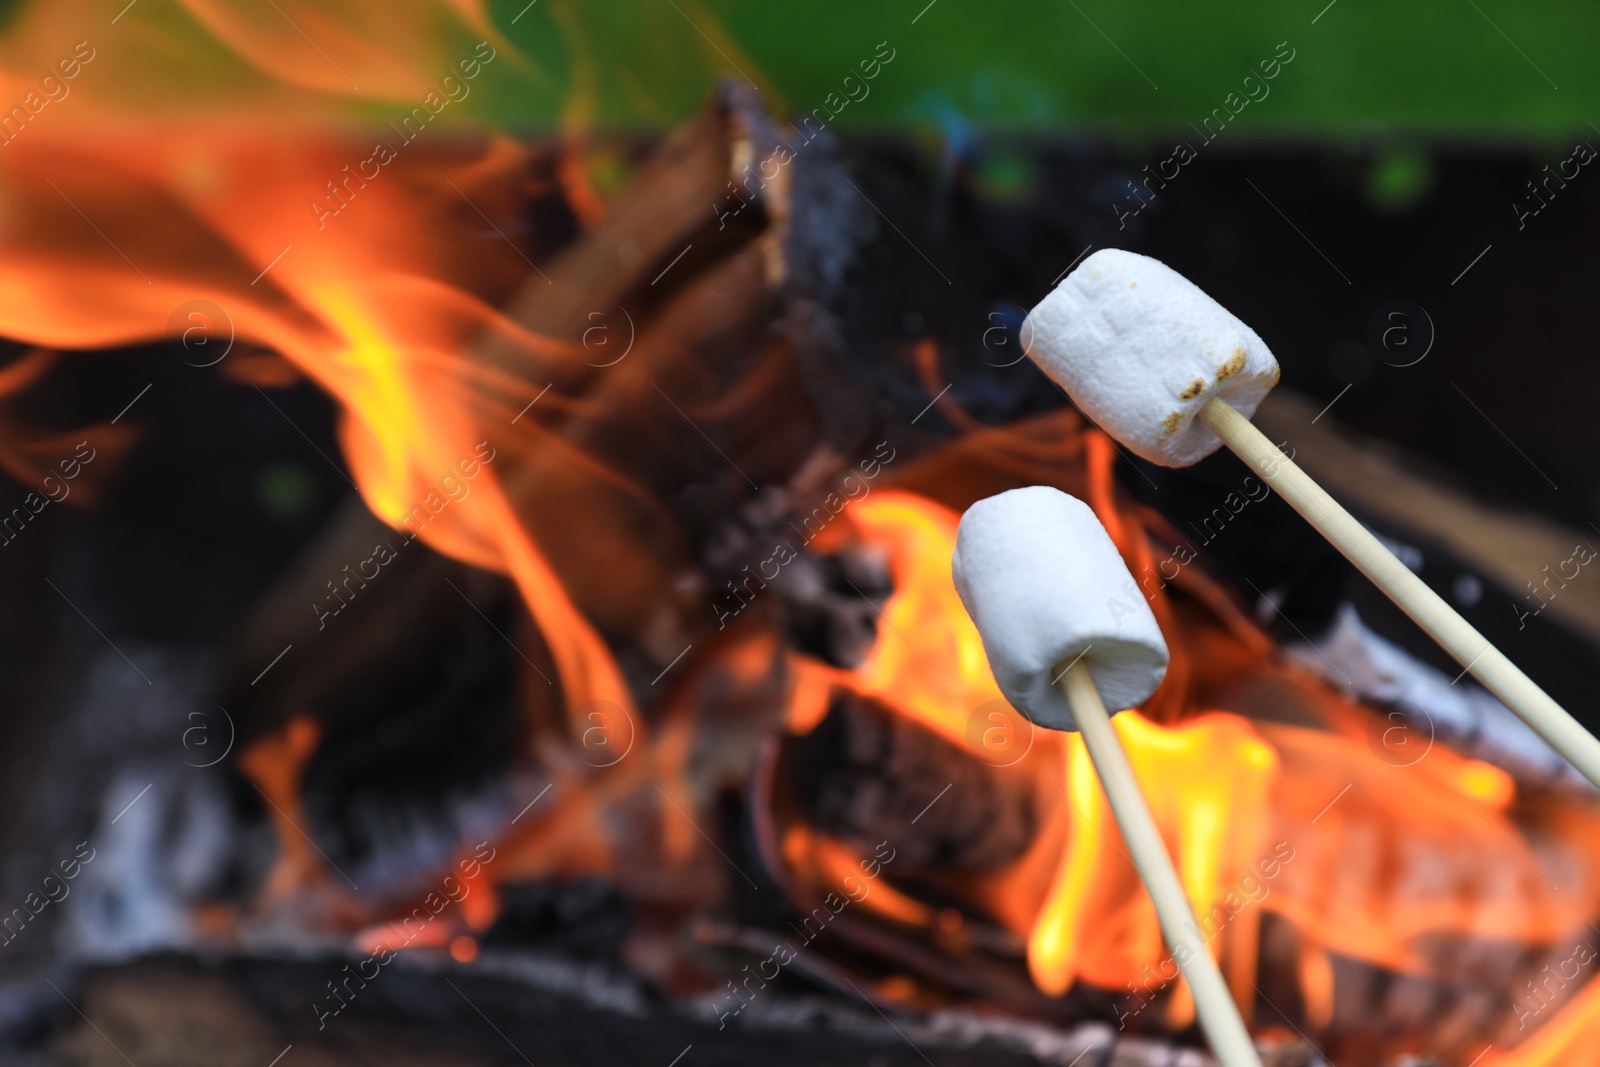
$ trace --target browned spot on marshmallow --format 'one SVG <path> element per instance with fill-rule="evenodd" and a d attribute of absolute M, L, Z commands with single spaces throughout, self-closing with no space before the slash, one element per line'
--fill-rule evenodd
<path fill-rule="evenodd" d="M 1181 412 L 1175 412 L 1168 415 L 1162 422 L 1163 436 L 1170 436 L 1178 427 L 1183 420 L 1183 416 Z"/>
<path fill-rule="evenodd" d="M 1217 380 L 1221 382 L 1242 370 L 1246 361 L 1246 353 L 1242 348 L 1234 347 L 1230 360 L 1217 371 Z"/>
<path fill-rule="evenodd" d="M 1138 287 L 1136 282 L 1131 282 L 1129 288 L 1130 286 L 1130 289 Z"/>
<path fill-rule="evenodd" d="M 1199 396 L 1205 389 L 1205 383 L 1203 379 L 1196 379 L 1191 385 L 1180 394 L 1180 399 L 1186 401 L 1191 400 Z"/>

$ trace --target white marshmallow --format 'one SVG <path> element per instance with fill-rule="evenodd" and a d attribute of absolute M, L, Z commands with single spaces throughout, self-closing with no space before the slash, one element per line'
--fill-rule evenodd
<path fill-rule="evenodd" d="M 1078 729 L 1072 711 L 1054 681 L 1066 664 L 1081 656 L 1106 704 L 1113 711 L 1139 705 L 1157 689 L 1165 674 L 1169 654 L 1157 622 L 1105 529 L 1086 503 L 1053 488 L 1038 486 L 1007 491 L 972 504 L 959 523 L 952 568 L 956 589 L 980 633 L 996 682 L 1010 703 L 1037 725 L 1060 730 Z"/>
<path fill-rule="evenodd" d="M 1106 248 L 1089 256 L 1029 313 L 1020 336 L 1030 357 L 1069 394 L 1078 407 L 1108 433 L 1151 462 L 1175 467 L 1193 464 L 1217 449 L 1221 441 L 1196 415 L 1208 399 L 1220 398 L 1249 417 L 1279 378 L 1278 362 L 1258 335 L 1191 282 L 1156 259 L 1121 250 Z"/>

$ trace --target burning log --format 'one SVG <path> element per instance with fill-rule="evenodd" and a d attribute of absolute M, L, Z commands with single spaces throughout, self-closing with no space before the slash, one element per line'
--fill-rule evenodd
<path fill-rule="evenodd" d="M 898 869 L 926 878 L 948 869 L 997 870 L 1019 859 L 1038 830 L 1033 795 L 1020 782 L 973 758 L 964 746 L 954 745 L 870 698 L 846 692 L 834 693 L 826 716 L 813 731 L 785 743 L 781 774 L 800 805 L 800 812 L 811 825 L 867 852 L 879 840 L 896 841 Z M 940 795 L 940 783 L 948 783 L 949 794 Z"/>
<path fill-rule="evenodd" d="M 480 967 L 397 965 L 395 972 L 365 991 L 360 1012 L 321 1032 L 304 1024 L 295 1006 L 319 996 L 330 960 L 266 960 L 230 957 L 206 965 L 167 958 L 100 970 L 58 984 L 83 1012 L 80 1017 L 55 1000 L 66 1016 L 44 1050 L 48 1061 L 102 1067 L 125 1063 L 117 1048 L 174 1067 L 211 1067 L 221 1047 L 242 1059 L 266 1063 L 286 1050 L 309 1063 L 400 1062 L 421 1067 L 514 1062 L 527 1051 L 554 1050 L 583 1062 L 669 1057 L 691 1046 L 698 1062 L 715 1067 L 735 1067 L 754 1058 L 795 1066 L 866 1058 L 895 1067 L 924 1063 L 919 1053 L 954 1067 L 1064 1067 L 1074 1061 L 1128 1067 L 1202 1067 L 1202 1055 L 1149 1040 L 1115 1039 L 1101 1024 L 1087 1024 L 1059 1034 L 977 1015 L 950 1013 L 929 1024 L 891 1023 L 869 1009 L 813 999 L 761 1015 L 758 1023 L 721 1030 L 703 1016 L 659 1005 L 629 976 L 576 967 L 548 957 L 525 961 L 485 959 Z M 1267 1060 L 1269 1067 L 1319 1067 L 1320 1059 L 1304 1042 L 1285 1042 Z"/>
<path fill-rule="evenodd" d="M 717 620 L 708 603 L 750 560 L 727 557 L 723 525 L 758 485 L 784 485 L 802 500 L 837 473 L 870 429 L 865 391 L 837 370 L 813 295 L 825 283 L 796 251 L 789 220 L 819 185 L 839 181 L 822 156 L 802 169 L 782 167 L 751 191 L 750 167 L 765 172 L 781 142 L 747 89 L 730 83 L 700 117 L 661 146 L 604 224 L 553 259 L 510 305 L 507 313 L 523 328 L 567 345 L 584 358 L 550 364 L 553 395 L 520 421 L 525 437 L 503 437 L 519 465 L 506 486 L 513 501 L 582 500 L 583 514 L 530 508 L 522 514 L 528 530 L 562 573 L 583 574 L 578 606 L 610 632 L 630 636 L 662 668 Z M 553 462 L 569 448 L 628 477 L 626 494 L 591 478 L 575 482 L 567 464 Z M 488 338 L 481 347 L 483 361 L 527 382 L 530 398 L 542 386 L 525 357 Z M 691 585 L 672 602 L 660 597 L 705 560 L 723 581 Z M 736 182 L 751 196 L 732 224 L 711 209 Z M 643 525 L 663 530 L 642 552 L 631 532 Z M 607 542 L 611 530 L 626 531 L 626 540 Z M 797 394 L 812 403 L 785 402 Z M 738 395 L 737 406 L 717 399 Z"/>

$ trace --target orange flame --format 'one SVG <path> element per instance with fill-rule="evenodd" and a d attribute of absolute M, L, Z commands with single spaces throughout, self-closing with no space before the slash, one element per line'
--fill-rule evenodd
<path fill-rule="evenodd" d="M 1331 1022 L 1337 990 L 1330 956 L 1351 958 L 1402 973 L 1451 978 L 1450 964 L 1437 950 L 1442 938 L 1491 938 L 1538 946 L 1574 934 L 1600 909 L 1600 817 L 1589 807 L 1517 811 L 1517 788 L 1504 771 L 1437 746 L 1414 767 L 1393 767 L 1375 758 L 1355 722 L 1367 714 L 1294 671 L 1235 644 L 1228 664 L 1282 679 L 1284 693 L 1325 717 L 1328 727 L 1314 730 L 1196 708 L 1189 691 L 1207 675 L 1183 670 L 1165 698 L 1175 710 L 1169 726 L 1128 711 L 1113 720 L 1186 887 L 1201 931 L 1245 1011 L 1254 1004 L 1262 916 L 1288 918 L 1302 936 L 1298 966 L 1307 1017 L 1314 1026 Z M 1163 1017 L 1170 1026 L 1186 1026 L 1193 1010 L 1080 739 L 1040 732 L 1024 760 L 998 772 L 1030 774 L 1051 814 L 1029 853 L 1001 876 L 973 879 L 974 902 L 1025 939 L 1029 969 L 1040 991 L 1058 996 L 1079 981 L 1124 994 L 1133 1005 L 1170 990 Z M 895 584 L 870 656 L 855 673 L 803 665 L 791 729 L 810 729 L 827 700 L 818 690 L 837 685 L 860 692 L 982 757 L 969 725 L 975 712 L 999 697 L 948 572 L 958 513 L 921 497 L 884 488 L 849 508 L 849 523 L 863 542 L 887 549 Z M 1600 1002 L 1589 990 L 1546 1016 L 1542 1037 L 1503 1062 L 1521 1067 L 1562 1062 L 1594 1034 Z M 1230 641 L 1221 629 L 1183 625 L 1162 592 L 1155 607 L 1181 666 L 1195 643 Z M 895 922 L 932 928 L 938 921 L 932 908 L 897 906 L 885 914 Z M 1146 536 L 1125 508 L 1112 526 L 1125 552 Z M 849 863 L 813 851 L 806 862 L 821 873 Z M 1108 472 L 1109 464 L 1091 434 L 1087 469 Z M 1089 497 L 1104 515 L 1116 506 L 1104 490 Z M 1529 819 L 1546 827 L 1534 838 L 1523 829 Z M 1559 884 L 1543 879 L 1541 870 L 1561 870 Z"/>

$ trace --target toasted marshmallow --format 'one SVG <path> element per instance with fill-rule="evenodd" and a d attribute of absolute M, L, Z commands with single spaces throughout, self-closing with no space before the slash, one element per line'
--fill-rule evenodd
<path fill-rule="evenodd" d="M 1191 465 L 1218 449 L 1221 440 L 1195 415 L 1211 398 L 1222 400 L 1249 417 L 1279 378 L 1278 362 L 1258 335 L 1191 282 L 1156 259 L 1121 250 L 1104 249 L 1089 256 L 1029 313 L 1020 335 L 1028 355 L 1069 394 L 1078 407 L 1108 433 L 1150 462 L 1175 467 Z"/>
<path fill-rule="evenodd" d="M 1112 541 L 1092 510 L 1080 500 L 1048 486 L 1010 490 L 971 505 L 959 523 L 952 568 L 955 586 L 980 635 L 996 681 L 1009 702 L 1034 723 L 1050 729 L 1077 730 L 1074 715 L 1055 681 L 1065 666 L 1076 660 L 1087 666 L 1107 707 L 1114 711 L 1139 705 L 1157 689 L 1165 674 L 1169 654 L 1157 622 Z"/>

